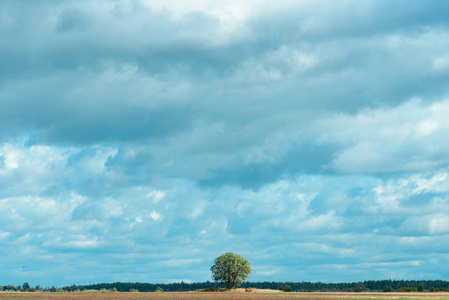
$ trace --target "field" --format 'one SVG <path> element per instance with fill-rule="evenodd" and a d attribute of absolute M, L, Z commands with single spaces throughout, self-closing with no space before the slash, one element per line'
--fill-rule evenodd
<path fill-rule="evenodd" d="M 216 293 L 194 292 L 177 292 L 155 293 L 111 293 L 89 292 L 67 293 L 32 293 L 10 292 L 0 292 L 0 299 L 8 299 L 23 300 L 27 299 L 58 300 L 104 300 L 109 299 L 116 300 L 147 299 L 181 300 L 186 299 L 221 299 L 225 300 L 248 299 L 290 299 L 313 300 L 328 300 L 383 299 L 426 300 L 435 299 L 449 299 L 449 293 L 284 293 L 276 291 L 269 291 L 265 290 L 248 293 L 242 292 L 226 292 Z"/>

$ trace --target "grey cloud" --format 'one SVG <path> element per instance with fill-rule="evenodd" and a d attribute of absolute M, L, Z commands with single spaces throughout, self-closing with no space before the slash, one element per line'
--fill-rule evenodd
<path fill-rule="evenodd" d="M 199 184 L 206 187 L 215 187 L 225 185 L 237 185 L 246 188 L 250 188 L 257 189 L 280 178 L 288 178 L 297 176 L 303 174 L 312 174 L 329 173 L 321 167 L 328 164 L 333 151 L 332 147 L 323 147 L 307 144 L 297 147 L 293 147 L 286 151 L 285 155 L 276 158 L 280 160 L 274 162 L 242 163 L 234 163 L 235 168 L 226 167 L 222 169 L 211 170 L 209 178 L 199 179 Z"/>
<path fill-rule="evenodd" d="M 218 102 L 226 108 L 221 118 L 232 120 L 228 110 L 238 104 L 237 116 L 250 117 L 247 122 L 254 122 L 253 116 L 247 115 L 255 105 L 273 114 L 273 106 L 266 102 L 274 98 L 279 105 L 274 108 L 300 110 L 306 106 L 309 110 L 342 110 L 354 113 L 361 107 L 383 104 L 396 104 L 417 94 L 444 92 L 443 77 L 439 80 L 426 80 L 417 71 L 414 79 L 392 81 L 392 77 L 399 79 L 401 75 L 387 69 L 392 66 L 381 62 L 398 60 L 398 56 L 384 49 L 388 39 L 380 39 L 362 46 L 367 40 L 363 36 L 360 41 L 304 42 L 297 38 L 289 39 L 286 45 L 281 40 L 271 46 L 251 39 L 233 44 L 212 47 L 191 37 L 186 39 L 187 33 L 161 35 L 152 42 L 154 27 L 177 31 L 181 27 L 167 15 L 149 12 L 148 25 L 149 34 L 139 35 L 132 30 L 138 25 L 134 22 L 118 29 L 132 31 L 129 35 L 116 33 L 122 40 L 111 37 L 109 33 L 100 34 L 100 29 L 105 29 L 107 22 L 121 22 L 132 17 L 144 18 L 146 9 L 131 6 L 122 13 L 99 11 L 100 19 L 81 37 L 73 36 L 78 42 L 64 41 L 54 49 L 47 48 L 50 43 L 44 39 L 56 39 L 47 28 L 41 42 L 37 41 L 35 54 L 8 51 L 7 53 L 27 58 L 38 57 L 32 60 L 24 59 L 30 67 L 51 80 L 46 89 L 35 90 L 32 95 L 20 95 L 28 100 L 15 99 L 15 111 L 6 109 L 5 114 L 14 116 L 5 125 L 17 130 L 32 129 L 42 130 L 41 140 L 54 142 L 61 138 L 87 143 L 98 141 L 108 141 L 117 131 L 117 138 L 127 141 L 151 134 L 150 128 L 158 126 L 161 135 L 171 135 L 177 131 L 164 131 L 164 124 L 157 120 L 153 126 L 142 121 L 135 124 L 135 120 L 145 120 L 145 114 L 160 113 L 138 105 L 133 111 L 123 102 L 134 96 L 127 88 L 128 95 L 120 97 L 98 92 L 99 87 L 104 86 L 104 82 L 99 82 L 97 77 L 105 74 L 105 61 L 114 61 L 119 64 L 137 65 L 141 76 L 158 74 L 158 78 L 169 83 L 154 82 L 155 90 L 142 90 L 143 81 L 136 84 L 134 93 L 150 102 L 155 102 L 154 98 L 162 98 L 161 90 L 171 90 L 176 81 L 184 81 L 191 85 L 192 93 L 184 97 L 182 108 L 167 106 L 167 118 L 181 120 L 184 114 L 200 119 L 213 111 Z M 304 74 L 295 74 L 292 70 L 290 57 L 297 51 L 317 55 L 318 66 L 313 67 Z M 197 14 L 184 16 L 181 21 L 192 26 L 191 31 L 197 33 L 199 27 L 213 29 L 202 37 L 213 35 L 217 27 L 203 25 L 210 17 L 204 20 Z M 18 90 L 30 90 L 29 83 L 8 80 L 3 83 L 3 101 Z M 271 78 L 261 79 L 261 72 L 280 72 L 280 80 L 274 80 L 271 91 L 262 88 Z M 61 15 L 60 22 L 66 15 L 81 18 L 80 5 L 77 10 L 60 7 L 55 11 Z M 104 124 L 121 118 L 127 114 L 132 116 L 122 121 L 120 128 L 112 128 L 112 133 Z M 201 114 L 189 110 L 198 99 L 211 99 L 210 103 L 200 100 L 203 104 Z M 52 123 L 36 119 L 34 112 L 45 110 L 44 119 L 51 119 Z M 55 75 L 70 83 L 65 89 L 52 79 Z M 326 62 L 329 50 L 324 50 L 329 47 L 341 54 Z M 94 105 L 87 109 L 79 109 L 87 102 L 100 102 L 109 106 Z M 67 99 L 70 93 L 76 93 L 80 99 L 57 101 L 51 99 Z M 199 73 L 201 80 L 212 79 L 208 84 L 189 79 L 195 78 Z M 16 48 L 21 41 L 10 36 L 12 46 Z M 72 75 L 61 72 L 70 63 Z M 127 78 L 122 77 L 122 88 L 131 83 Z M 399 70 L 411 60 L 407 59 L 393 70 Z M 365 74 L 362 69 L 373 66 L 371 74 Z M 42 30 L 42 26 L 53 26 L 47 23 L 35 29 L 31 26 L 28 30 Z M 109 115 L 111 119 L 97 118 L 100 111 L 102 116 Z M 49 14 L 51 10 L 40 9 L 40 14 Z M 247 76 L 257 81 L 252 83 L 244 81 Z M 286 46 L 294 51 L 278 52 Z M 243 79 L 247 91 L 243 91 L 240 83 Z M 421 52 L 421 45 L 412 45 L 417 51 Z M 411 33 L 401 32 L 398 37 L 407 36 Z M 166 39 L 174 39 L 174 43 L 165 43 Z M 84 134 L 87 128 L 91 133 L 90 137 Z M 78 120 L 67 112 L 83 118 Z M 376 53 L 382 56 L 378 59 L 372 56 Z M 12 60 L 5 57 L 5 65 Z M 257 73 L 247 74 L 252 68 Z M 29 74 L 22 70 L 17 74 Z M 256 28 L 253 32 L 264 31 Z M 78 69 L 88 67 L 88 71 Z M 98 81 L 91 86 L 90 81 Z M 28 115 L 22 116 L 29 109 Z M 78 77 L 89 79 L 89 82 Z M 121 94 L 117 88 L 116 93 Z"/>
<path fill-rule="evenodd" d="M 257 32 L 264 33 L 267 38 L 275 41 L 284 40 L 290 41 L 299 38 L 312 41 L 316 40 L 340 38 L 354 38 L 371 36 L 398 31 L 419 31 L 429 26 L 447 26 L 447 19 L 444 14 L 448 11 L 448 4 L 440 1 L 432 1 L 431 4 L 418 2 L 412 4 L 407 1 L 397 1 L 393 3 L 386 1 L 349 2 L 336 4 L 330 0 L 325 3 L 307 3 L 303 5 L 295 3 L 286 6 L 285 10 L 281 10 L 283 18 L 277 18 L 273 19 L 270 11 L 264 12 L 261 17 L 253 21 L 254 27 L 258 28 Z M 350 17 L 347 12 L 351 11 Z"/>
<path fill-rule="evenodd" d="M 83 31 L 87 29 L 91 21 L 88 15 L 87 15 L 81 11 L 72 9 L 72 10 L 69 9 L 60 15 L 59 20 L 56 26 L 56 32 L 61 33 L 65 33 L 76 30 Z"/>
<path fill-rule="evenodd" d="M 174 14 L 169 9 L 153 10 L 138 1 L 123 3 L 95 2 L 11 2 L 0 3 L 0 223 L 0 253 L 7 258 L 8 280 L 39 280 L 44 273 L 50 284 L 69 284 L 91 281 L 171 281 L 183 273 L 196 282 L 209 279 L 210 261 L 225 249 L 253 257 L 253 265 L 264 271 L 275 263 L 280 269 L 270 280 L 290 280 L 294 277 L 322 280 L 365 278 L 412 278 L 418 267 L 423 276 L 447 276 L 441 267 L 448 244 L 447 196 L 448 190 L 447 99 L 447 4 L 443 2 L 346 2 L 340 6 L 311 3 L 291 6 L 277 2 L 236 20 L 203 11 Z M 30 273 L 16 268 L 19 263 L 26 262 Z M 191 262 L 198 263 L 198 271 L 191 271 Z M 337 275 L 321 275 L 331 268 Z M 266 280 L 262 272 L 253 280 Z M 433 260 L 423 257 L 430 252 Z"/>

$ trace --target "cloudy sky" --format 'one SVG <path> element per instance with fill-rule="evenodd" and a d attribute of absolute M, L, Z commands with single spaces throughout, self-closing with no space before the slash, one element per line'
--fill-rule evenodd
<path fill-rule="evenodd" d="M 115 1 L 5 1 L 0 2 L 0 270 L 0 284 L 63 285 L 121 281 L 160 282 L 211 280 L 210 267 L 214 258 L 228 250 L 246 257 L 253 266 L 252 281 L 311 281 L 334 282 L 379 279 L 449 279 L 449 1 L 366 0 L 316 1 L 263 0 Z"/>

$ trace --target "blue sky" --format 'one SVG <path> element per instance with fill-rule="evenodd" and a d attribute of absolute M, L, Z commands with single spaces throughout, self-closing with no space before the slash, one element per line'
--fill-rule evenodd
<path fill-rule="evenodd" d="M 270 1 L 220 1 L 204 0 L 174 1 L 1 1 L 0 6 L 0 257 L 0 284 L 65 285 L 120 281 L 160 282 L 212 280 L 209 269 L 215 257 L 230 250 L 247 258 L 253 266 L 252 281 L 313 281 L 332 282 L 377 279 L 449 279 L 449 25 L 447 1 Z"/>

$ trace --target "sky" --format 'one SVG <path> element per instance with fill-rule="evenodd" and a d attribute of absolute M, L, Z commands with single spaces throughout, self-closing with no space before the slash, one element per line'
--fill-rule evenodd
<path fill-rule="evenodd" d="M 110 282 L 199 282 L 212 280 L 210 271 L 214 258 L 229 251 L 243 255 L 252 265 L 251 281 L 306 281 L 339 282 L 390 279 L 449 279 L 449 1 L 367 0 L 314 1 L 229 0 L 17 1 L 0 1 L 0 270 L 0 284 L 65 285 Z"/>

